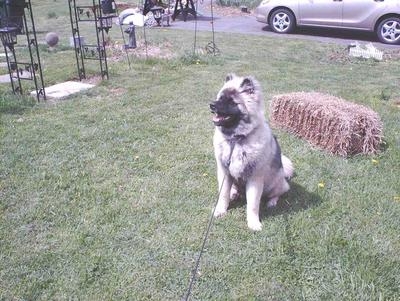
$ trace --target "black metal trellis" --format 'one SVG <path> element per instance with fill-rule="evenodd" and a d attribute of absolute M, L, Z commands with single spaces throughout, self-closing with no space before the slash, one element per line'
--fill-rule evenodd
<path fill-rule="evenodd" d="M 85 60 L 97 60 L 99 63 L 102 79 L 109 78 L 106 47 L 106 35 L 112 26 L 113 17 L 116 17 L 116 6 L 114 0 L 92 0 L 92 5 L 77 5 L 77 0 L 68 0 L 69 6 L 71 27 L 72 31 L 72 36 L 75 52 L 79 78 L 81 80 L 86 78 Z M 96 37 L 96 44 L 86 44 L 80 34 L 80 24 L 85 22 L 93 23 L 95 27 Z"/>
<path fill-rule="evenodd" d="M 220 54 L 220 52 L 218 48 L 215 43 L 215 37 L 214 18 L 213 5 L 213 1 L 211 0 L 210 4 L 211 14 L 211 20 L 212 36 L 212 40 L 206 45 L 205 49 L 208 55 L 209 54 L 213 54 L 214 56 Z M 194 36 L 193 55 L 197 54 L 196 53 L 197 43 L 197 30 L 198 32 L 197 25 L 197 19 L 196 17 L 195 22 Z M 197 0 L 196 6 L 196 10 L 198 10 L 198 2 Z"/>
<path fill-rule="evenodd" d="M 39 101 L 41 97 L 46 98 L 43 75 L 41 65 L 32 8 L 30 0 L 0 0 L 1 21 L 0 26 L 0 34 L 6 57 L 8 69 L 10 76 L 11 86 L 14 94 L 23 94 L 22 80 L 29 80 L 34 81 L 37 100 Z M 26 36 L 26 45 L 17 45 L 17 35 Z M 23 48 L 27 48 L 29 53 L 29 58 L 25 58 L 20 61 L 21 55 L 20 53 Z"/>
<path fill-rule="evenodd" d="M 207 44 L 206 49 L 207 53 L 215 55 L 219 54 L 219 50 L 215 43 L 215 36 L 214 21 L 213 2 L 213 0 L 211 0 L 210 7 L 211 11 L 211 15 L 212 21 L 211 20 L 212 30 L 212 41 L 211 41 Z"/>

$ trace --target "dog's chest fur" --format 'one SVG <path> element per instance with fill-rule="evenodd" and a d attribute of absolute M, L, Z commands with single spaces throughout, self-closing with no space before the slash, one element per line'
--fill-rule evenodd
<path fill-rule="evenodd" d="M 240 139 L 235 139 L 223 141 L 225 145 L 221 148 L 222 151 L 221 156 L 221 160 L 225 168 L 229 170 L 230 175 L 234 178 L 239 181 L 246 181 L 253 173 L 255 169 L 256 163 L 256 159 L 254 155 L 254 148 L 250 152 L 250 147 L 243 141 L 245 138 Z"/>

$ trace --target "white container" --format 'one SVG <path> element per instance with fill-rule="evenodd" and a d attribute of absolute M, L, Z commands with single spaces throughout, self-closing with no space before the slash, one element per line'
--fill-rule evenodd
<path fill-rule="evenodd" d="M 70 45 L 70 47 L 75 47 L 76 44 L 77 49 L 78 48 L 82 45 L 85 45 L 85 38 L 82 36 L 78 37 L 75 37 L 75 43 L 74 42 L 74 37 L 70 37 L 69 39 Z"/>

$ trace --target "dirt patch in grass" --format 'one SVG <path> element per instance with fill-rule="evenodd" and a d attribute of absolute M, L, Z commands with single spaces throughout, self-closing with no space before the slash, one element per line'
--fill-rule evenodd
<path fill-rule="evenodd" d="M 127 93 L 127 89 L 123 88 L 113 88 L 108 91 L 110 91 L 110 95 L 113 95 L 114 97 L 109 99 L 115 99 L 116 96 L 121 96 Z"/>
<path fill-rule="evenodd" d="M 144 42 L 137 42 L 137 47 L 134 49 L 125 49 L 123 45 L 117 42 L 109 46 L 109 61 L 118 61 L 125 60 L 127 55 L 132 56 L 143 59 L 150 58 L 170 59 L 176 57 L 176 52 L 173 51 L 173 47 L 171 43 L 167 42 L 157 45 L 152 45 L 147 42 L 147 46 Z"/>
<path fill-rule="evenodd" d="M 161 45 L 148 45 L 150 44 L 145 45 L 144 43 L 139 43 L 138 47 L 134 50 L 129 50 L 129 54 L 130 53 L 137 57 L 142 58 L 150 57 L 155 58 L 159 58 L 170 59 L 174 57 L 175 55 L 172 48 L 173 48 L 171 44 L 167 42 L 166 42 Z"/>
<path fill-rule="evenodd" d="M 348 48 L 344 47 L 341 49 L 335 49 L 333 50 L 329 53 L 327 55 L 328 60 L 340 63 L 349 63 L 360 60 L 365 60 L 367 59 L 353 57 L 349 55 L 349 51 Z M 386 61 L 399 61 L 400 59 L 400 50 L 398 49 L 384 49 L 383 52 L 383 60 Z"/>
<path fill-rule="evenodd" d="M 101 75 L 95 75 L 93 76 L 92 76 L 82 79 L 81 83 L 82 82 L 88 84 L 96 85 L 102 81 L 102 79 Z"/>
<path fill-rule="evenodd" d="M 398 48 L 394 49 L 388 49 L 384 51 L 384 59 L 389 60 L 400 60 L 400 49 L 396 49 Z"/>

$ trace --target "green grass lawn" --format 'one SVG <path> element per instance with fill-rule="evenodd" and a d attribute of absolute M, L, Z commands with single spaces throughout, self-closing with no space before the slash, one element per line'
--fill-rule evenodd
<path fill-rule="evenodd" d="M 256 76 L 262 85 L 267 103 L 276 94 L 297 91 L 318 91 L 332 94 L 369 107 L 379 113 L 384 124 L 385 148 L 375 156 L 357 156 L 346 159 L 330 155 L 283 131 L 275 129 L 284 153 L 293 160 L 296 170 L 291 190 L 274 210 L 262 205 L 263 231 L 254 234 L 247 228 L 244 203 L 234 204 L 225 217 L 214 221 L 191 296 L 192 300 L 400 300 L 400 168 L 399 55 L 381 61 L 349 59 L 343 46 L 291 39 L 240 35 L 216 34 L 216 43 L 222 54 L 215 57 L 200 52 L 193 56 L 194 32 L 170 29 L 147 29 L 148 48 L 157 47 L 172 54 L 169 59 L 131 57 L 131 70 L 124 57 L 114 58 L 115 50 L 110 49 L 109 80 L 101 81 L 95 88 L 61 101 L 37 103 L 29 98 L 12 96 L 9 84 L 0 84 L 0 300 L 179 300 L 185 295 L 208 221 L 217 197 L 216 173 L 212 145 L 213 127 L 208 105 L 220 88 L 227 73 Z M 60 36 L 60 45 L 54 52 L 41 47 L 45 83 L 52 84 L 77 78 L 73 52 L 68 46 L 68 8 L 64 2 L 55 0 L 52 14 L 41 14 L 37 27 L 45 33 L 54 23 Z M 211 33 L 198 33 L 198 48 L 204 47 L 211 39 Z M 34 12 L 48 11 L 48 1 L 35 1 Z M 110 33 L 111 41 L 122 42 L 119 28 L 113 28 Z M 97 66 L 88 66 L 89 77 L 96 76 Z M 138 31 L 138 42 L 143 41 L 143 31 Z"/>

